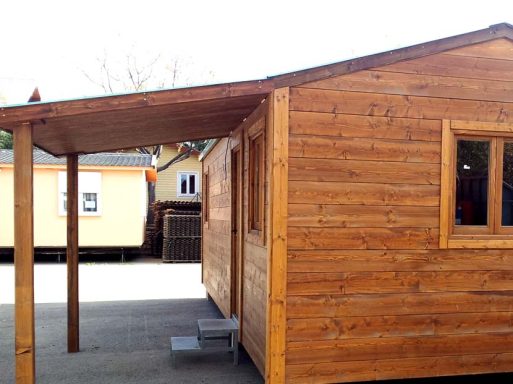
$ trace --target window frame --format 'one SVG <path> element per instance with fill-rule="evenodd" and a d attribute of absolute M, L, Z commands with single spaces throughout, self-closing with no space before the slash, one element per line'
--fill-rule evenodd
<path fill-rule="evenodd" d="M 178 171 L 177 174 L 177 196 L 178 198 L 182 198 L 195 197 L 199 192 L 199 173 L 195 171 Z M 191 194 L 192 193 L 185 193 L 185 194 L 181 192 L 181 175 L 187 175 L 187 190 L 190 191 L 190 176 L 193 175 L 195 176 L 195 193 Z"/>
<path fill-rule="evenodd" d="M 265 201 L 265 142 L 264 131 L 263 129 L 248 137 L 249 164 L 248 165 L 249 188 L 248 195 L 248 226 L 249 232 L 263 233 L 264 227 Z M 254 176 L 256 172 L 255 165 L 256 165 L 255 156 L 257 146 L 258 144 L 258 180 Z M 258 200 L 258 205 L 255 209 L 255 200 Z"/>
<path fill-rule="evenodd" d="M 492 123 L 451 120 L 443 120 L 442 125 L 441 181 L 440 216 L 440 227 L 439 248 L 513 248 L 513 226 L 502 226 L 502 187 L 504 143 L 513 141 L 513 124 L 505 123 Z M 486 141 L 490 141 L 488 187 L 488 226 L 467 226 L 455 224 L 457 149 L 457 139 Z"/>
<path fill-rule="evenodd" d="M 102 173 L 95 171 L 93 172 L 83 171 L 78 172 L 79 183 L 78 204 L 78 214 L 82 217 L 97 217 L 102 216 L 102 186 L 103 182 L 102 177 Z M 67 209 L 65 209 L 64 203 L 67 202 L 67 195 L 65 199 L 64 194 L 67 194 L 67 182 L 66 184 L 67 175 L 65 171 L 59 171 L 58 176 L 58 216 L 67 216 Z M 84 194 L 96 194 L 96 211 L 84 211 Z M 91 187 L 87 184 L 87 180 L 84 180 L 86 174 L 93 174 L 99 180 L 95 188 L 87 189 Z"/>

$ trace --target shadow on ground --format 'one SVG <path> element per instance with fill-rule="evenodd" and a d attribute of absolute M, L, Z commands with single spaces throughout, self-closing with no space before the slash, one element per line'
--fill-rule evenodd
<path fill-rule="evenodd" d="M 170 300 L 81 303 L 81 353 L 67 354 L 66 313 L 66 304 L 36 304 L 36 367 L 38 384 L 81 384 L 104 383 L 108 384 L 163 383 L 214 383 L 264 383 L 262 378 L 246 353 L 242 352 L 239 366 L 233 366 L 233 357 L 230 353 L 178 356 L 176 369 L 172 369 L 169 348 L 169 336 L 186 336 L 196 334 L 196 319 L 201 318 L 216 318 L 221 316 L 215 305 L 205 299 L 180 299 Z M 0 305 L 0 384 L 14 384 L 14 350 L 13 305 Z"/>

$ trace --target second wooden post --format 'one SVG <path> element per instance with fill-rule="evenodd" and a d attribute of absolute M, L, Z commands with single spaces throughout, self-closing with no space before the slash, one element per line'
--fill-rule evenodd
<path fill-rule="evenodd" d="M 78 223 L 78 155 L 68 155 L 67 158 L 67 263 L 68 309 L 68 352 L 71 353 L 79 352 L 79 267 L 79 256 Z"/>

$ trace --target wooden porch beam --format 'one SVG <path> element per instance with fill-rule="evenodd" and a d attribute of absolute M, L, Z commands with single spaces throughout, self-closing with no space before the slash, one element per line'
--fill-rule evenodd
<path fill-rule="evenodd" d="M 68 353 L 74 353 L 79 352 L 79 288 L 78 284 L 79 278 L 79 270 L 78 266 L 79 258 L 78 217 L 78 155 L 68 155 L 67 158 L 67 281 L 68 303 Z"/>
<path fill-rule="evenodd" d="M 14 160 L 14 221 L 15 225 L 14 236 L 15 288 L 15 348 L 16 384 L 35 384 L 35 330 L 34 307 L 34 241 L 33 218 L 33 127 L 29 122 L 18 125 L 13 132 Z"/>
<path fill-rule="evenodd" d="M 288 242 L 287 237 L 288 221 L 288 147 L 289 125 L 289 87 L 274 90 L 271 96 L 271 114 L 272 134 L 269 139 L 272 143 L 272 155 L 270 202 L 270 243 L 268 247 L 268 267 L 267 271 L 268 285 L 266 360 L 266 384 L 285 384 L 286 323 L 287 275 L 287 258 Z"/>

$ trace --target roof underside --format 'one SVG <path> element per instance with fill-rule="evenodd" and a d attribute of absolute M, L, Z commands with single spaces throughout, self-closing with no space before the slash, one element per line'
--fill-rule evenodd
<path fill-rule="evenodd" d="M 21 123 L 32 122 L 34 129 L 34 144 L 56 156 L 78 153 L 94 153 L 146 146 L 228 136 L 267 96 L 275 88 L 296 85 L 406 60 L 413 59 L 442 52 L 447 50 L 500 38 L 513 39 L 513 27 L 508 24 L 498 24 L 485 29 L 396 50 L 274 77 L 265 80 L 139 93 L 46 103 L 37 103 L 0 108 L 0 128 L 11 132 Z"/>
<path fill-rule="evenodd" d="M 129 94 L 124 95 L 46 103 L 36 103 L 0 109 L 0 128 L 12 132 L 19 123 L 31 121 L 34 127 L 34 144 L 44 150 L 56 156 L 77 153 L 89 153 L 104 152 L 150 145 L 163 144 L 228 136 L 265 98 L 272 89 L 265 81 L 249 82 Z"/>

